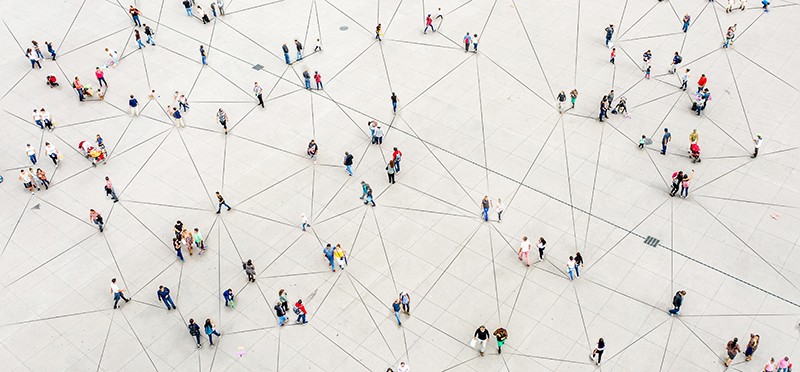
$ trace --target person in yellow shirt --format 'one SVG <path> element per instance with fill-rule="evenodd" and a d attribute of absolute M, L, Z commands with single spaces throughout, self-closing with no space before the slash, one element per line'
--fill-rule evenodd
<path fill-rule="evenodd" d="M 339 267 L 343 270 L 345 267 L 347 263 L 346 253 L 344 249 L 342 248 L 340 244 L 337 244 L 334 250 L 334 257 L 337 259 Z"/>
<path fill-rule="evenodd" d="M 698 134 L 696 129 L 693 129 L 693 130 L 689 137 L 690 141 L 690 146 L 689 153 L 691 153 L 691 145 L 697 143 L 697 142 L 699 138 L 699 134 Z"/>

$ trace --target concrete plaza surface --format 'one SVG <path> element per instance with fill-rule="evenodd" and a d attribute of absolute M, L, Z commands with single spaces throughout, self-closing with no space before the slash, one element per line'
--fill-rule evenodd
<path fill-rule="evenodd" d="M 0 167 L 5 180 L 0 186 L 0 364 L 4 371 L 383 371 L 404 361 L 415 371 L 722 371 L 726 342 L 737 336 L 743 351 L 751 332 L 762 337 L 752 362 L 738 356 L 729 370 L 758 372 L 770 357 L 799 359 L 800 279 L 800 188 L 798 110 L 800 6 L 791 0 L 774 0 L 767 14 L 752 0 L 745 11 L 725 12 L 726 1 L 379 0 L 226 0 L 224 16 L 204 23 L 187 15 L 180 1 L 137 0 L 142 22 L 154 29 L 156 46 L 137 49 L 127 2 L 99 0 L 0 1 L 0 121 Z M 104 101 L 79 102 L 69 83 L 77 76 L 97 88 L 94 69 L 109 62 L 104 48 L 119 51 L 121 62 L 104 70 L 110 87 Z M 171 246 L 172 227 L 177 219 L 205 234 L 208 252 L 178 261 Z M 309 312 L 309 324 L 278 327 L 274 310 L 279 288 L 288 291 L 290 305 L 302 297 Z M 34 145 L 53 188 L 30 194 L 16 177 L 30 166 L 25 144 Z M 507 328 L 510 337 L 499 356 L 492 338 L 484 358 L 468 346 L 474 330 L 481 325 Z M 522 235 L 548 240 L 545 259 L 527 267 L 516 257 Z M 223 336 L 197 350 L 185 324 L 212 318 Z M 613 115 L 602 124 L 597 119 L 601 97 L 611 89 L 627 99 L 630 116 Z M 59 57 L 33 70 L 24 54 L 31 41 L 53 41 Z M 78 142 L 92 139 L 101 133 L 109 153 L 108 162 L 94 167 L 77 150 Z M 166 110 L 176 90 L 189 97 L 186 128 L 175 128 Z M 349 267 L 331 273 L 321 249 L 326 243 L 340 243 L 348 253 Z M 667 194 L 672 172 L 696 170 L 687 199 Z M 699 74 L 706 74 L 712 98 L 700 117 L 690 110 Z M 411 293 L 411 313 L 399 328 L 390 307 L 399 292 Z M 481 220 L 480 200 L 486 195 L 506 206 L 502 219 Z M 42 131 L 32 122 L 31 111 L 44 107 L 55 117 L 55 131 Z M 114 311 L 108 284 L 114 276 L 132 300 Z M 385 168 L 395 146 L 403 152 L 401 171 L 390 186 Z M 569 281 L 566 259 L 579 250 L 586 261 L 579 279 Z M 691 129 L 698 129 L 702 162 L 692 164 L 687 154 Z M 578 89 L 576 108 L 558 113 L 556 95 Z M 178 309 L 168 312 L 155 296 L 159 285 L 169 286 Z M 302 72 L 320 72 L 325 90 L 304 90 Z M 604 28 L 615 24 L 616 65 L 610 63 Z M 44 141 L 56 145 L 64 157 L 57 170 L 44 154 Z M 382 146 L 370 144 L 369 120 L 378 120 L 385 134 Z M 362 180 L 372 185 L 377 207 L 364 206 L 359 198 Z M 688 291 L 679 317 L 667 315 L 675 291 Z M 640 55 L 649 48 L 653 54 L 653 78 L 644 79 Z M 607 344 L 598 368 L 588 356 L 601 336 Z M 479 33 L 479 52 L 464 53 L 462 37 Z M 107 225 L 103 234 L 88 220 L 90 207 L 102 213 Z M 424 16 L 440 7 L 444 16 L 424 35 Z M 112 179 L 121 202 L 113 203 L 103 192 L 105 175 Z M 259 277 L 249 284 L 240 262 L 252 258 Z M 220 107 L 228 113 L 230 134 L 224 134 L 214 115 Z M 659 155 L 661 135 L 666 126 L 673 135 L 667 155 Z M 225 308 L 221 294 L 228 287 L 236 292 L 236 309 Z M 738 24 L 733 47 L 722 49 L 726 28 Z M 264 88 L 265 109 L 259 106 L 251 91 L 256 80 Z M 684 57 L 676 75 L 666 73 L 675 50 Z M 355 155 L 352 178 L 341 164 L 345 150 Z M 127 114 L 131 93 L 142 103 L 139 117 Z M 219 190 L 234 210 L 215 214 Z M 304 151 L 312 138 L 320 145 L 317 162 Z M 692 69 L 688 91 L 678 89 L 683 69 Z M 765 137 L 758 158 L 750 158 L 757 133 Z M 305 59 L 295 62 L 294 39 L 305 45 Z M 693 17 L 688 33 L 680 31 L 684 13 Z M 309 233 L 300 231 L 301 213 L 311 219 Z M 46 74 L 57 75 L 59 88 L 44 85 Z M 281 44 L 289 46 L 292 65 L 285 64 Z M 643 134 L 654 141 L 642 150 L 636 148 Z M 208 66 L 200 64 L 200 44 L 208 51 Z M 399 97 L 398 114 L 392 115 L 391 92 Z M 376 24 L 382 23 L 382 42 L 373 37 Z M 323 51 L 312 52 L 318 38 Z"/>

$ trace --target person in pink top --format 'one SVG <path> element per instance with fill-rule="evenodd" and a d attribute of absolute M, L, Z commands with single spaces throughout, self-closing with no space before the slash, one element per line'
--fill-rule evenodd
<path fill-rule="evenodd" d="M 106 192 L 106 195 L 111 197 L 114 203 L 118 202 L 119 201 L 115 192 L 113 188 L 113 185 L 108 176 L 106 176 L 105 179 L 105 184 L 104 188 Z"/>
<path fill-rule="evenodd" d="M 436 31 L 432 24 L 433 21 L 431 17 L 431 14 L 428 14 L 426 18 L 426 26 L 423 33 L 425 34 L 427 33 L 427 29 L 430 27 L 433 32 L 437 32 Z"/>
<path fill-rule="evenodd" d="M 763 369 L 764 372 L 773 372 L 775 371 L 775 367 L 774 358 L 771 358 L 766 364 Z"/>
<path fill-rule="evenodd" d="M 319 75 L 318 71 L 315 71 L 314 78 L 316 83 L 316 87 L 318 90 L 323 89 L 322 79 L 320 73 Z"/>
<path fill-rule="evenodd" d="M 108 86 L 106 81 L 104 77 L 104 72 L 100 67 L 96 67 L 95 74 L 101 88 L 105 83 L 106 87 Z"/>
<path fill-rule="evenodd" d="M 788 356 L 786 356 L 778 362 L 777 367 L 777 372 L 787 372 L 790 365 Z"/>

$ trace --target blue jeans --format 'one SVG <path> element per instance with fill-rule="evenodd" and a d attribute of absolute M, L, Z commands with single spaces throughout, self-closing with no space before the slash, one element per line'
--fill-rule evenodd
<path fill-rule="evenodd" d="M 434 33 L 435 31 L 435 30 L 432 24 L 430 25 L 426 25 L 425 30 L 424 28 L 424 33 L 426 33 L 428 28 L 430 27 Z"/>
<path fill-rule="evenodd" d="M 574 278 L 573 277 L 573 270 L 572 268 L 568 268 L 568 271 L 571 282 Z"/>
<path fill-rule="evenodd" d="M 485 221 L 488 221 L 488 213 L 489 209 L 487 208 L 483 208 L 482 216 Z"/>
<path fill-rule="evenodd" d="M 689 23 L 684 23 L 682 28 L 684 33 L 688 31 Z"/>
<path fill-rule="evenodd" d="M 348 173 L 348 174 L 352 176 L 352 174 L 353 174 L 351 169 L 351 165 L 347 165 L 345 166 Z"/>
<path fill-rule="evenodd" d="M 578 277 L 580 276 L 579 273 L 579 266 L 580 265 L 576 264 L 575 269 L 576 276 Z"/>
<path fill-rule="evenodd" d="M 323 88 L 323 85 L 321 81 L 320 82 L 316 82 L 316 87 L 318 90 Z"/>
<path fill-rule="evenodd" d="M 372 195 L 367 195 L 366 199 L 364 203 L 365 204 L 371 203 L 374 207 L 375 205 Z"/>
<path fill-rule="evenodd" d="M 213 330 L 212 333 L 209 333 L 208 336 L 210 344 L 213 345 L 213 335 L 221 336 L 220 335 L 216 330 Z"/>
<path fill-rule="evenodd" d="M 218 209 L 217 213 L 219 213 L 220 212 L 223 205 L 227 207 L 228 210 L 232 209 L 231 208 L 227 203 L 223 202 L 222 202 L 218 204 Z"/>
<path fill-rule="evenodd" d="M 393 112 L 396 112 L 397 108 L 397 102 L 392 102 L 393 110 Z"/>
<path fill-rule="evenodd" d="M 192 8 L 186 8 L 187 16 L 192 16 Z"/>
<path fill-rule="evenodd" d="M 395 162 L 395 172 L 400 172 L 400 161 L 398 158 Z"/>
<path fill-rule="evenodd" d="M 36 155 L 34 154 L 30 155 L 29 154 L 29 158 L 31 162 L 35 165 L 37 162 Z"/>
<path fill-rule="evenodd" d="M 168 310 L 170 310 L 170 306 L 173 308 L 177 308 L 171 298 L 170 296 L 163 298 L 163 301 L 166 306 Z"/>
<path fill-rule="evenodd" d="M 302 313 L 298 315 L 297 322 L 299 323 L 303 323 L 303 324 L 307 323 L 306 316 L 306 314 Z"/>
<path fill-rule="evenodd" d="M 335 271 L 335 262 L 333 257 L 328 258 L 329 261 L 329 265 L 330 265 L 332 270 Z"/>
<path fill-rule="evenodd" d="M 311 79 L 305 79 L 305 85 L 306 89 L 311 89 L 310 80 Z"/>
<path fill-rule="evenodd" d="M 611 40 L 611 36 L 606 36 L 605 43 L 608 47 L 608 43 L 609 44 Z"/>
<path fill-rule="evenodd" d="M 731 40 L 731 39 L 726 38 L 726 40 L 723 47 L 727 48 L 728 47 Z"/>
<path fill-rule="evenodd" d="M 145 46 L 141 40 L 142 39 L 138 39 L 136 40 L 139 48 L 140 49 L 144 47 L 145 47 Z"/>
<path fill-rule="evenodd" d="M 154 46 L 156 45 L 152 37 L 152 35 L 147 35 L 147 43 L 152 45 Z"/>
<path fill-rule="evenodd" d="M 676 308 L 669 310 L 669 313 L 675 315 L 679 313 L 679 308 Z"/>
<path fill-rule="evenodd" d="M 286 316 L 280 316 L 278 317 L 279 325 L 282 326 L 285 324 L 285 323 L 287 319 Z"/>
<path fill-rule="evenodd" d="M 102 78 L 98 78 L 98 82 L 100 87 L 101 87 L 105 84 L 107 87 L 107 83 L 104 77 L 100 77 Z"/>
<path fill-rule="evenodd" d="M 41 120 L 36 120 L 35 123 L 41 128 L 39 129 L 44 129 L 44 128 L 43 124 Z"/>
<path fill-rule="evenodd" d="M 291 63 L 290 58 L 288 53 L 284 53 L 285 60 L 286 64 L 290 64 Z"/>
<path fill-rule="evenodd" d="M 394 313 L 397 321 L 399 326 L 400 324 L 401 326 L 401 321 L 399 316 L 399 312 L 395 311 Z"/>
<path fill-rule="evenodd" d="M 662 154 L 666 154 L 667 149 L 667 145 L 666 144 L 662 144 L 662 148 L 661 152 Z"/>
<path fill-rule="evenodd" d="M 303 52 L 299 51 L 297 53 L 297 58 L 298 62 L 300 60 L 302 60 L 303 56 L 302 57 L 302 53 Z"/>
<path fill-rule="evenodd" d="M 39 61 L 35 59 L 31 59 L 30 61 L 31 61 L 32 68 L 35 68 L 36 65 L 38 65 L 40 69 L 42 68 L 40 63 Z"/>
<path fill-rule="evenodd" d="M 206 56 L 202 55 L 204 56 L 201 56 L 201 60 L 203 65 L 207 65 L 207 60 Z"/>
<path fill-rule="evenodd" d="M 138 15 L 133 15 L 132 17 L 135 24 L 141 27 L 142 25 L 141 23 Z"/>
<path fill-rule="evenodd" d="M 40 58 L 44 58 L 44 57 L 40 50 L 36 49 L 38 50 L 35 50 L 36 55 Z"/>
<path fill-rule="evenodd" d="M 478 43 L 473 43 L 474 51 L 475 52 L 477 52 L 478 47 Z"/>
<path fill-rule="evenodd" d="M 306 227 L 310 227 L 311 225 L 307 223 L 302 223 L 301 226 L 302 231 L 306 231 Z"/>
<path fill-rule="evenodd" d="M 83 91 L 83 89 L 76 89 L 77 92 L 79 96 L 79 100 L 82 101 L 85 99 Z"/>

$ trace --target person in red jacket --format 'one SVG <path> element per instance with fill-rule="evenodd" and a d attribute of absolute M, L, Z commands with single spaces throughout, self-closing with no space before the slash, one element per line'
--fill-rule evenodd
<path fill-rule="evenodd" d="M 401 150 L 400 152 L 396 146 L 395 148 L 394 146 L 392 155 L 392 159 L 394 162 L 395 168 L 395 172 L 398 173 L 400 172 L 400 163 L 402 155 L 402 154 Z"/>
<path fill-rule="evenodd" d="M 320 73 L 319 75 L 318 71 L 315 71 L 314 77 L 316 84 L 317 91 L 318 90 L 323 89 L 322 79 Z"/>
<path fill-rule="evenodd" d="M 698 85 L 698 93 L 702 91 L 704 89 L 707 82 L 707 78 L 706 78 L 705 74 L 701 74 L 701 76 L 697 83 Z"/>
<path fill-rule="evenodd" d="M 306 316 L 307 312 L 302 302 L 302 300 L 298 300 L 294 305 L 295 309 L 295 313 L 299 316 L 298 317 L 296 322 L 299 323 L 305 324 L 307 323 Z"/>
<path fill-rule="evenodd" d="M 433 21 L 431 17 L 431 14 L 428 14 L 426 18 L 426 26 L 423 33 L 425 34 L 427 33 L 427 29 L 430 27 L 433 32 L 437 32 L 436 31 L 432 24 Z"/>

